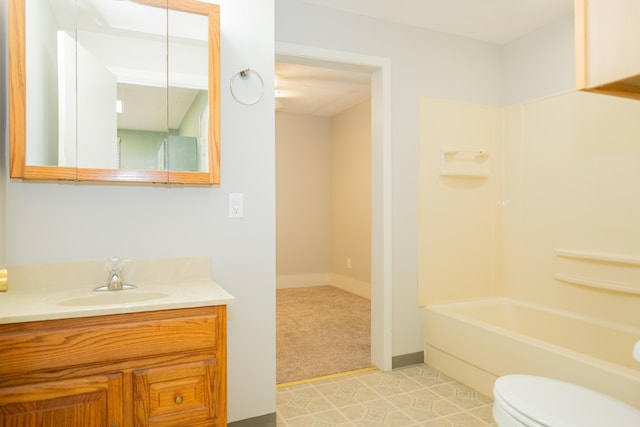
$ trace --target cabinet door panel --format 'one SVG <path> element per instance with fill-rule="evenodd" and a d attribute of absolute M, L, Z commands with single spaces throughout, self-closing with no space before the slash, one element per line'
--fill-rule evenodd
<path fill-rule="evenodd" d="M 0 389 L 0 427 L 46 426 L 86 427 L 123 426 L 123 415 L 121 398 L 122 388 L 122 378 L 120 374 L 100 376 L 4 388 Z"/>
<path fill-rule="evenodd" d="M 637 46 L 640 32 L 636 17 L 640 15 L 640 3 L 636 0 L 575 0 L 575 37 L 576 85 L 577 89 L 640 100 L 640 50 Z"/>
<path fill-rule="evenodd" d="M 141 370 L 133 371 L 135 425 L 141 427 L 195 426 L 200 425 L 216 425 L 218 393 L 216 386 L 217 359 L 209 359 L 202 362 Z"/>

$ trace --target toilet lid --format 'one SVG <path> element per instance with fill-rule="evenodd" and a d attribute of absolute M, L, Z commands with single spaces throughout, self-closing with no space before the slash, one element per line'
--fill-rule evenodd
<path fill-rule="evenodd" d="M 510 408 L 505 408 L 510 413 L 516 413 L 531 420 L 540 425 L 557 427 L 570 426 L 593 427 L 611 426 L 622 427 L 640 427 L 640 411 L 624 403 L 603 394 L 572 384 L 553 379 L 527 375 L 508 375 L 498 378 L 495 383 L 494 392 L 496 399 Z"/>

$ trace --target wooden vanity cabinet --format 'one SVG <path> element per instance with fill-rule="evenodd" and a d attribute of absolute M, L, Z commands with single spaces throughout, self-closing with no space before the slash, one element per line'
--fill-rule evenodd
<path fill-rule="evenodd" d="M 199 362 L 174 366 L 167 366 L 133 371 L 134 399 L 134 417 L 136 421 L 135 426 L 207 426 L 212 425 L 210 421 L 219 418 L 218 408 L 215 404 L 217 389 L 215 380 L 217 364 L 215 359 L 209 359 Z"/>
<path fill-rule="evenodd" d="M 43 426 L 90 427 L 203 427 L 226 426 L 226 306 L 217 306 L 20 323 L 0 325 L 0 427 Z"/>
<path fill-rule="evenodd" d="M 638 22 L 640 15 L 640 2 L 636 0 L 575 0 L 575 25 L 576 83 L 577 89 L 640 100 L 640 26 Z"/>
<path fill-rule="evenodd" d="M 122 412 L 122 375 L 118 374 L 46 382 L 22 386 L 10 387 L 3 390 L 0 399 L 0 426 L 7 427 L 32 426 L 98 427 L 104 426 L 123 425 Z"/>

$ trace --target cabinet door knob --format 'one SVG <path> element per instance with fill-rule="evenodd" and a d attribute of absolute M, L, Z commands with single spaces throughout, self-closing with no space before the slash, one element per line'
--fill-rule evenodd
<path fill-rule="evenodd" d="M 174 397 L 174 400 L 175 404 L 181 404 L 183 401 L 183 397 L 179 395 L 178 395 Z"/>

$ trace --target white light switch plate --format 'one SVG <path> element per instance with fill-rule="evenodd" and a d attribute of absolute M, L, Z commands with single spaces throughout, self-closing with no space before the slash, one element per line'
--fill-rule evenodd
<path fill-rule="evenodd" d="M 228 216 L 231 218 L 243 218 L 243 193 L 229 193 L 229 211 Z"/>

